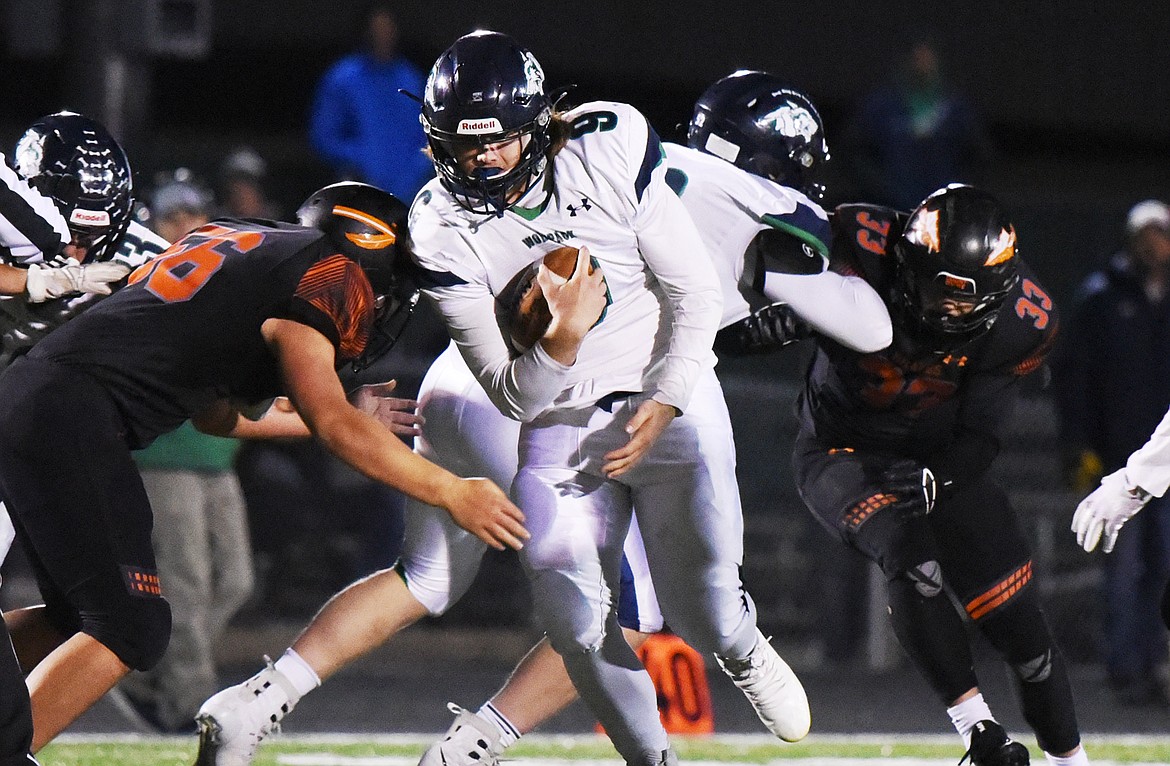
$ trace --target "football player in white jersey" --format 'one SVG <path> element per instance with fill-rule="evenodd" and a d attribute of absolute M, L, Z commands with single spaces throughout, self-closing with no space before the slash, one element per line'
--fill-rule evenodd
<path fill-rule="evenodd" d="M 813 330 L 859 351 L 876 351 L 891 343 L 891 321 L 876 292 L 859 277 L 845 277 L 827 270 L 828 228 L 820 203 L 824 190 L 819 181 L 829 154 L 820 117 L 808 97 L 766 72 L 740 70 L 714 83 L 697 102 L 688 133 L 688 147 L 666 142 L 667 183 L 680 196 L 714 258 L 724 297 L 723 318 L 715 347 L 732 355 L 775 349 Z M 547 641 L 543 639 L 521 662 L 502 689 L 475 712 L 450 706 L 457 717 L 445 736 L 425 753 L 419 766 L 466 766 L 495 762 L 502 751 L 576 698 L 576 692 Z M 485 429 L 488 407 L 448 348 L 428 374 L 435 373 L 434 389 L 420 393 L 427 422 L 420 445 L 433 438 L 440 447 L 456 441 L 464 450 L 479 450 L 469 426 Z M 664 626 L 635 527 L 625 545 L 629 567 L 623 577 L 618 619 L 635 649 Z M 434 410 L 448 411 L 456 400 L 465 437 L 432 428 Z M 454 568 L 463 546 L 443 560 Z M 410 567 L 406 568 L 408 586 L 414 589 Z M 442 418 L 436 425 L 442 428 L 453 418 Z M 427 406 L 429 393 L 440 404 Z M 634 589 L 634 598 L 627 598 L 626 588 Z"/>
<path fill-rule="evenodd" d="M 889 342 L 889 320 L 876 294 L 860 280 L 823 271 L 827 229 L 821 209 L 801 193 L 750 176 L 730 164 L 669 143 L 666 155 L 683 157 L 666 178 L 685 181 L 676 188 L 694 218 L 712 223 L 699 229 L 710 249 L 718 249 L 720 283 L 734 298 L 725 298 L 725 330 L 730 344 L 763 343 L 770 337 L 780 340 L 789 315 L 772 309 L 749 317 L 746 295 L 761 299 L 751 286 L 755 276 L 773 300 L 808 300 L 802 311 L 816 329 L 862 351 L 880 348 Z M 219 717 L 227 732 L 209 763 L 248 763 L 257 742 L 302 696 L 342 666 L 427 614 L 439 615 L 462 596 L 476 574 L 485 547 L 423 505 L 409 510 L 404 552 L 395 570 L 384 570 L 347 588 L 326 606 L 279 661 L 247 682 L 213 697 L 203 708 Z M 724 147 L 743 146 L 737 165 L 773 179 L 802 185 L 814 198 L 821 196 L 814 174 L 828 155 L 816 110 L 803 95 L 780 87 L 774 77 L 760 73 L 739 73 L 714 85 L 700 102 L 695 122 L 711 117 L 706 129 L 692 129 L 691 144 L 702 148 L 711 133 L 722 139 Z M 452 344 L 432 365 L 422 383 L 420 398 L 426 422 L 415 449 L 461 475 L 484 475 L 507 487 L 516 473 L 519 423 L 501 416 Z M 532 686 L 516 685 L 519 695 L 507 700 L 508 687 L 477 713 L 462 710 L 451 730 L 463 733 L 444 754 L 437 745 L 425 756 L 464 760 L 490 757 L 576 697 L 559 657 L 543 641 L 515 675 L 544 683 L 540 693 L 530 694 Z M 626 545 L 636 599 L 623 598 L 620 621 L 634 642 L 663 627 L 638 537 L 633 533 Z M 744 110 L 749 102 L 776 110 L 785 105 L 814 126 L 758 122 Z M 744 265 L 745 247 L 760 231 L 764 234 L 751 251 L 754 260 L 783 252 L 794 277 Z M 289 699 L 263 711 L 245 688 L 269 683 L 285 690 Z M 840 326 L 837 315 L 851 316 L 850 327 Z M 496 711 L 493 703 L 509 710 L 512 719 Z M 775 229 L 786 233 L 783 239 L 766 235 Z M 721 124 L 730 118 L 744 124 Z"/>

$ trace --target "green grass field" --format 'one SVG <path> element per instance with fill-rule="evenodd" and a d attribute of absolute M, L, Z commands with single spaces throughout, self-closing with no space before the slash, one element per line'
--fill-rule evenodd
<path fill-rule="evenodd" d="M 948 738 L 874 735 L 839 737 L 813 735 L 802 743 L 787 745 L 760 736 L 721 736 L 691 739 L 675 737 L 673 741 L 683 762 L 704 764 L 797 762 L 798 766 L 870 766 L 879 762 L 915 766 L 956 764 L 962 754 L 956 742 Z M 405 736 L 386 737 L 338 736 L 281 736 L 263 745 L 255 762 L 258 766 L 413 766 L 430 740 Z M 195 759 L 195 738 L 103 737 L 67 736 L 46 748 L 39 756 L 42 766 L 190 766 Z M 559 737 L 530 736 L 509 750 L 507 758 L 522 766 L 544 764 L 594 766 L 619 766 L 619 759 L 605 738 L 586 736 Z M 1170 764 L 1170 734 L 1165 738 L 1137 737 L 1086 737 L 1086 747 L 1094 764 Z M 1045 764 L 1042 753 L 1033 748 L 1032 763 Z"/>

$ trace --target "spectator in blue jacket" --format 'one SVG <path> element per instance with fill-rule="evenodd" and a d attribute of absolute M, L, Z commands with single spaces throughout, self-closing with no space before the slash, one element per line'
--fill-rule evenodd
<path fill-rule="evenodd" d="M 1063 329 L 1064 343 L 1058 354 L 1055 367 L 1067 468 L 1073 487 L 1083 493 L 1095 487 L 1102 472 L 1110 473 L 1124 466 L 1129 455 L 1144 444 L 1170 406 L 1170 236 L 1170 206 L 1149 199 L 1132 207 L 1126 221 L 1126 245 L 1083 283 L 1070 325 Z M 1120 702 L 1137 705 L 1167 705 L 1167 631 L 1158 617 L 1162 589 L 1170 575 L 1170 497 L 1151 499 L 1144 513 L 1132 519 L 1110 555 L 1104 556 L 1104 648 L 1108 680 Z"/>
<path fill-rule="evenodd" d="M 404 90 L 417 95 L 423 92 L 425 77 L 422 71 L 398 53 L 399 27 L 394 5 L 386 0 L 375 0 L 366 6 L 361 16 L 364 44 L 360 49 L 344 56 L 330 67 L 319 83 L 312 109 L 309 135 L 312 146 L 339 178 L 358 180 L 377 186 L 408 202 L 433 174 L 433 165 L 423 153 L 425 139 L 419 120 L 419 104 L 398 91 Z"/>

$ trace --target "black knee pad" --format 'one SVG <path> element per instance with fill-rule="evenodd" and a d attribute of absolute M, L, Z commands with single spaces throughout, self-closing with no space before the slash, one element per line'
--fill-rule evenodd
<path fill-rule="evenodd" d="M 170 605 L 161 597 L 140 598 L 128 597 L 120 601 L 116 608 L 108 612 L 96 612 L 82 615 L 82 631 L 94 638 L 115 654 L 123 663 L 135 670 L 143 671 L 151 669 L 162 657 L 169 642 L 172 621 Z"/>
<path fill-rule="evenodd" d="M 1023 681 L 1039 681 L 1050 675 L 1054 644 L 1050 631 L 1033 589 L 1027 587 L 1010 601 L 976 620 L 978 628 Z"/>
<path fill-rule="evenodd" d="M 929 598 L 938 596 L 943 593 L 943 583 L 941 567 L 937 561 L 929 560 L 911 567 L 901 572 L 899 576 L 910 581 L 919 595 Z"/>

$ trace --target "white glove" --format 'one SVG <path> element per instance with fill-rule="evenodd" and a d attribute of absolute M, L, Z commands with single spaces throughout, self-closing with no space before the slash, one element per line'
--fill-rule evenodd
<path fill-rule="evenodd" d="M 36 303 L 74 293 L 94 293 L 108 296 L 112 290 L 111 284 L 125 277 L 129 272 L 129 268 L 122 264 L 104 262 L 82 265 L 69 258 L 64 266 L 55 266 L 44 264 L 33 264 L 28 268 L 27 279 L 27 290 L 30 303 Z"/>
<path fill-rule="evenodd" d="M 1076 535 L 1077 542 L 1087 552 L 1092 552 L 1104 535 L 1102 550 L 1106 553 L 1112 552 L 1118 534 L 1123 524 L 1147 504 L 1151 496 L 1139 488 L 1128 489 L 1124 468 L 1102 478 L 1100 486 L 1081 501 L 1074 514 L 1071 529 Z"/>

